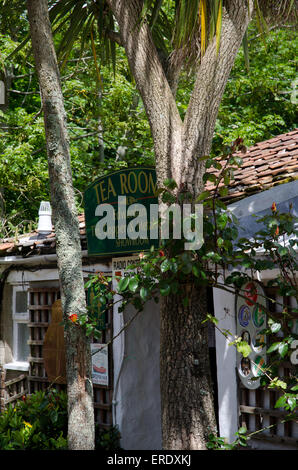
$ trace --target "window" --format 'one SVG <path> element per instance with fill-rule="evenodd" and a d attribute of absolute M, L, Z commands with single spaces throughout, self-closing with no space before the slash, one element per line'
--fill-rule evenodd
<path fill-rule="evenodd" d="M 13 356 L 15 362 L 27 362 L 29 354 L 29 347 L 28 343 L 29 337 L 29 330 L 27 325 L 29 320 L 28 303 L 28 295 L 27 284 L 22 286 L 17 286 L 13 288 Z"/>

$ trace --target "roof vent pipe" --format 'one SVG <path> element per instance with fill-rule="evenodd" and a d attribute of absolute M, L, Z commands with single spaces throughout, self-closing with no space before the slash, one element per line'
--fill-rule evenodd
<path fill-rule="evenodd" d="M 52 223 L 51 218 L 52 212 L 50 202 L 45 201 L 41 201 L 39 211 L 39 218 L 37 231 L 41 234 L 47 234 L 52 232 Z"/>

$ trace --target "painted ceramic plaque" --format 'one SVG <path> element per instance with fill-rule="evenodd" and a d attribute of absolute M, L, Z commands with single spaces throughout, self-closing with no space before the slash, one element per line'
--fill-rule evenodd
<path fill-rule="evenodd" d="M 252 346 L 254 350 L 258 353 L 263 352 L 263 351 L 266 346 L 266 336 L 264 333 L 260 332 L 258 333 L 256 333 L 252 340 Z"/>
<path fill-rule="evenodd" d="M 246 299 L 247 300 L 245 300 L 248 306 L 252 306 L 256 302 L 258 297 L 257 293 L 257 289 L 255 284 L 251 282 L 244 287 L 244 295 Z"/>
<path fill-rule="evenodd" d="M 263 331 L 266 326 L 266 315 L 265 310 L 266 306 L 266 302 L 263 290 L 259 284 L 255 282 L 248 282 L 243 288 L 243 296 L 237 298 L 236 307 L 236 334 L 251 347 L 251 353 L 245 358 L 237 352 L 237 368 L 240 379 L 246 388 L 255 389 L 260 386 L 260 377 L 263 373 L 266 362 L 266 338 Z"/>
<path fill-rule="evenodd" d="M 265 358 L 262 356 L 257 356 L 254 358 L 254 362 L 252 365 L 252 372 L 255 377 L 258 377 L 262 375 L 265 367 Z"/>
<path fill-rule="evenodd" d="M 266 315 L 262 307 L 258 305 L 256 305 L 253 310 L 253 314 L 252 316 L 254 325 L 258 328 L 264 326 Z"/>
<path fill-rule="evenodd" d="M 238 315 L 238 319 L 241 326 L 244 327 L 248 326 L 251 318 L 251 312 L 249 308 L 245 305 L 243 305 L 239 308 Z"/>

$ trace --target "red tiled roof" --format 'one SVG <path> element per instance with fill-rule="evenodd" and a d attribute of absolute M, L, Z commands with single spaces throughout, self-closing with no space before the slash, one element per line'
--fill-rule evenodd
<path fill-rule="evenodd" d="M 237 200 L 277 185 L 292 181 L 298 178 L 298 129 L 275 137 L 266 141 L 258 143 L 253 146 L 244 154 L 240 152 L 235 154 L 242 157 L 243 163 L 240 168 L 234 169 L 234 179 L 230 182 L 228 195 L 223 198 L 229 202 L 233 202 Z M 9 254 L 19 255 L 26 257 L 34 254 L 55 253 L 55 235 L 53 232 L 44 238 L 39 238 L 37 232 L 20 236 L 17 243 L 12 239 L 3 240 L 0 244 L 0 257 Z M 82 240 L 82 244 L 86 249 L 85 219 L 83 213 L 78 216 L 80 234 Z M 206 189 L 212 191 L 215 187 L 209 180 L 206 185 Z"/>
<path fill-rule="evenodd" d="M 233 201 L 270 188 L 276 185 L 292 181 L 298 178 L 298 128 L 292 131 L 275 137 L 266 141 L 258 143 L 248 149 L 246 153 L 237 152 L 236 155 L 241 157 L 243 161 L 241 167 L 234 170 L 234 178 L 230 181 L 228 194 L 224 199 Z M 210 191 L 214 190 L 214 184 L 208 181 L 205 188 Z M 224 186 L 221 183 L 219 187 Z"/>
<path fill-rule="evenodd" d="M 14 247 L 16 245 L 12 242 L 8 242 L 0 244 L 0 251 L 5 251 L 6 253 L 9 249 Z"/>

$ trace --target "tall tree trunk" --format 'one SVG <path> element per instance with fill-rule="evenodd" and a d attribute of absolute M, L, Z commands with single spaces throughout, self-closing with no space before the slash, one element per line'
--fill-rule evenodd
<path fill-rule="evenodd" d="M 206 295 L 205 288 L 196 288 L 191 284 L 185 284 L 184 289 L 184 295 L 190 300 L 186 308 L 182 302 L 183 298 L 179 295 L 165 297 L 161 306 L 161 342 L 160 347 L 161 367 L 160 372 L 161 392 L 163 449 L 191 449 L 200 450 L 205 449 L 208 441 L 208 435 L 212 433 L 216 435 L 216 422 L 214 410 L 213 391 L 210 370 L 208 340 L 208 328 L 200 322 L 206 318 Z"/>
<path fill-rule="evenodd" d="M 215 40 L 211 41 L 201 61 L 197 66 L 196 80 L 187 111 L 183 123 L 180 117 L 175 101 L 175 89 L 177 82 L 175 70 L 171 69 L 171 75 L 175 80 L 168 80 L 167 71 L 161 62 L 153 41 L 147 22 L 140 23 L 139 19 L 143 4 L 143 0 L 107 0 L 119 24 L 121 42 L 125 48 L 130 67 L 145 106 L 153 137 L 156 161 L 157 181 L 161 185 L 166 178 L 174 178 L 178 185 L 185 184 L 194 197 L 202 191 L 204 167 L 198 158 L 210 152 L 216 117 L 226 83 L 252 14 L 253 7 L 252 0 L 226 0 L 223 15 L 220 50 L 217 55 Z M 192 285 L 188 287 L 190 302 L 186 309 L 183 305 L 183 296 L 163 297 L 161 303 L 161 354 L 160 358 L 163 447 L 167 449 L 205 449 L 208 434 L 216 431 L 209 363 L 207 335 L 206 330 L 200 328 L 206 311 L 206 290 Z M 179 61 L 177 67 L 181 68 Z"/>
<path fill-rule="evenodd" d="M 32 44 L 43 104 L 51 195 L 51 199 L 57 244 L 57 253 L 62 302 L 65 319 L 69 325 L 65 332 L 66 345 L 68 410 L 68 449 L 85 450 L 94 448 L 94 423 L 93 390 L 91 378 L 91 363 L 90 344 L 83 331 L 69 320 L 69 315 L 86 313 L 86 305 L 82 269 L 81 250 L 78 221 L 72 182 L 69 147 L 66 123 L 66 116 L 56 55 L 53 43 L 51 28 L 48 13 L 48 2 L 44 0 L 27 0 L 28 14 L 30 25 Z"/>

